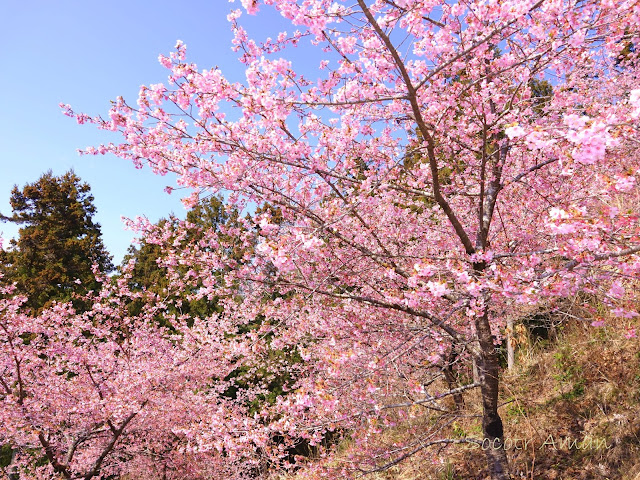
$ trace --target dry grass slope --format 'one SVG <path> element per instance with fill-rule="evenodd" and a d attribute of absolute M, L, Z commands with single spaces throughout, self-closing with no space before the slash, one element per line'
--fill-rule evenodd
<path fill-rule="evenodd" d="M 640 480 L 640 339 L 624 336 L 629 320 L 609 319 L 605 328 L 590 327 L 589 322 L 566 322 L 559 326 L 550 340 L 534 342 L 531 337 L 519 347 L 515 369 L 504 372 L 501 380 L 503 405 L 501 411 L 505 426 L 505 442 L 515 479 L 570 480 Z M 482 480 L 487 479 L 484 456 L 480 449 L 451 449 L 443 451 L 440 462 L 427 462 L 424 456 L 411 458 L 387 470 L 363 477 L 368 480 Z M 475 413 L 480 413 L 480 406 L 475 394 L 467 393 L 465 399 L 467 417 L 459 418 L 448 427 L 448 436 L 479 438 L 481 431 Z M 339 446 L 340 456 L 346 458 L 352 454 L 347 442 Z M 401 435 L 399 431 L 388 430 L 383 433 L 392 442 L 394 435 Z M 291 480 L 301 480 L 309 477 L 299 474 L 285 477 Z"/>

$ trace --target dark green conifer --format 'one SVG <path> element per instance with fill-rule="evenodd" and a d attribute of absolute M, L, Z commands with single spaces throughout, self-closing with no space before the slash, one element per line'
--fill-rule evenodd
<path fill-rule="evenodd" d="M 16 284 L 16 293 L 25 295 L 28 299 L 25 305 L 34 314 L 53 302 L 73 301 L 76 308 L 85 308 L 79 296 L 98 287 L 92 267 L 94 263 L 103 274 L 112 270 L 111 258 L 102 242 L 100 225 L 92 220 L 96 212 L 89 185 L 81 180 L 72 170 L 61 176 L 56 176 L 50 171 L 40 177 L 36 182 L 25 185 L 21 190 L 17 185 L 12 189 L 10 202 L 12 210 L 12 216 L 0 215 L 1 221 L 14 223 L 20 226 L 18 238 L 10 241 L 10 248 L 2 253 L 0 267 L 4 275 L 3 282 Z"/>

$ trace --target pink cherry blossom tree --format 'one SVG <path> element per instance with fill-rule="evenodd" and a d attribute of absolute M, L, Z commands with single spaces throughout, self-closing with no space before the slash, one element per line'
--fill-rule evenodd
<path fill-rule="evenodd" d="M 6 478 L 62 479 L 123 478 L 169 479 L 244 478 L 283 456 L 283 452 L 271 450 L 269 426 L 250 413 L 250 404 L 241 391 L 232 398 L 226 391 L 235 386 L 230 374 L 242 366 L 246 358 L 257 359 L 247 353 L 245 345 L 232 339 L 222 340 L 229 332 L 228 323 L 169 315 L 160 297 L 142 292 L 129 292 L 126 274 L 99 292 L 90 311 L 79 315 L 68 305 L 54 305 L 37 317 L 30 317 L 21 312 L 22 297 L 12 296 L 11 287 L 3 288 L 0 306 L 0 443 L 13 449 L 11 463 L 4 471 Z M 133 317 L 127 313 L 133 299 L 145 303 L 142 312 Z M 158 315 L 162 315 L 172 328 L 159 326 Z"/>
<path fill-rule="evenodd" d="M 272 7 L 292 23 L 295 33 L 277 32 L 264 42 L 250 38 L 242 26 L 240 9 L 228 15 L 247 80 L 230 83 L 218 68 L 202 70 L 186 60 L 186 47 L 180 42 L 172 54 L 159 60 L 170 71 L 167 84 L 142 87 L 136 106 L 119 98 L 105 119 L 64 110 L 79 121 L 122 132 L 124 143 L 87 149 L 87 153 L 110 152 L 161 173 L 176 172 L 181 185 L 196 192 L 186 201 L 197 202 L 199 194 L 224 192 L 239 208 L 270 205 L 256 219 L 258 227 L 210 234 L 188 249 L 167 243 L 167 267 L 177 266 L 172 288 L 201 285 L 195 296 L 223 298 L 225 313 L 202 324 L 219 332 L 217 352 L 224 358 L 230 345 L 248 369 L 259 367 L 269 351 L 296 351 L 301 359 L 289 391 L 246 422 L 242 435 L 233 434 L 226 411 L 204 401 L 209 416 L 183 429 L 203 451 L 215 449 L 217 431 L 238 448 L 256 449 L 276 434 L 320 444 L 328 431 L 349 430 L 355 453 L 340 466 L 319 460 L 313 465 L 340 477 L 387 468 L 411 455 L 428 454 L 431 448 L 483 440 L 445 436 L 452 413 L 442 399 L 477 389 L 482 402 L 482 435 L 497 447 L 485 451 L 491 479 L 510 479 L 499 407 L 499 369 L 496 348 L 508 318 L 524 306 L 582 291 L 598 293 L 617 315 L 634 316 L 623 302 L 625 289 L 640 271 L 640 241 L 637 217 L 638 138 L 640 107 L 637 52 L 640 5 L 637 1 L 519 1 L 337 0 L 242 0 L 243 8 L 252 15 Z M 453 359 L 475 362 L 475 379 L 443 390 L 438 380 Z M 297 72 L 287 54 L 297 46 L 320 53 L 317 79 Z M 118 413 L 115 433 L 150 400 L 143 396 Z M 242 389 L 243 400 L 255 400 L 268 388 L 261 381 Z M 443 414 L 435 424 L 421 423 L 414 412 L 419 407 Z M 228 237 L 248 248 L 242 262 L 229 254 Z M 143 225 L 150 241 L 163 242 L 163 229 Z M 384 432 L 394 427 L 406 436 L 385 445 Z M 536 85 L 545 80 L 551 86 L 549 95 L 536 95 Z M 243 412 L 235 398 L 233 419 L 240 423 Z M 295 368 L 283 361 L 272 368 Z"/>

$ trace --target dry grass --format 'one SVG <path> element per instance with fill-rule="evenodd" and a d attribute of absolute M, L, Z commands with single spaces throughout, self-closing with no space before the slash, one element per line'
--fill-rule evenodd
<path fill-rule="evenodd" d="M 577 324 L 567 326 L 556 342 L 545 349 L 537 348 L 525 355 L 513 374 L 503 378 L 504 394 L 513 398 L 520 407 L 516 414 L 508 409 L 503 414 L 506 420 L 508 435 L 529 435 L 536 447 L 511 457 L 515 473 L 528 476 L 522 478 L 597 479 L 625 479 L 640 466 L 640 369 L 638 339 L 626 339 L 613 318 L 609 320 L 609 327 L 603 329 Z"/>

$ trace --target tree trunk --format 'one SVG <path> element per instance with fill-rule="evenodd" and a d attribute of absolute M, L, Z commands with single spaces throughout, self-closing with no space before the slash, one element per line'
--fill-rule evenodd
<path fill-rule="evenodd" d="M 507 319 L 507 334 L 506 338 L 507 354 L 507 366 L 508 370 L 513 370 L 515 363 L 514 338 L 514 324 L 513 319 Z"/>
<path fill-rule="evenodd" d="M 17 449 L 12 449 L 11 458 L 11 462 L 7 470 L 8 470 L 8 479 L 11 480 L 19 480 L 19 476 L 17 464 Z"/>
<path fill-rule="evenodd" d="M 480 380 L 478 368 L 478 358 L 474 357 L 472 359 L 472 370 L 473 382 L 476 383 L 480 383 Z"/>
<path fill-rule="evenodd" d="M 511 480 L 506 452 L 504 448 L 504 435 L 502 421 L 498 413 L 498 405 L 499 367 L 496 349 L 494 343 L 494 339 L 491 333 L 487 311 L 482 317 L 477 317 L 475 324 L 480 348 L 480 354 L 476 360 L 483 406 L 483 448 L 485 452 L 490 475 L 492 480 Z"/>
<path fill-rule="evenodd" d="M 454 369 L 454 365 L 457 358 L 457 353 L 453 345 L 445 361 L 445 365 L 443 371 L 449 390 L 453 390 L 459 386 L 458 377 Z M 462 392 L 453 394 L 454 405 L 456 410 L 461 410 L 464 406 L 464 400 Z"/>

